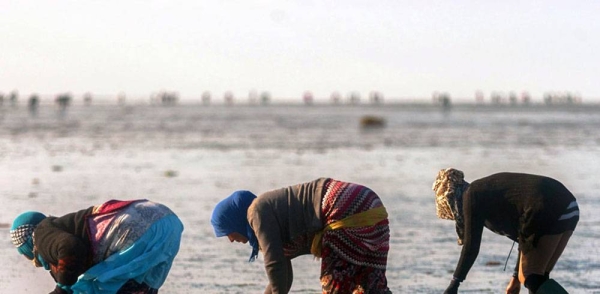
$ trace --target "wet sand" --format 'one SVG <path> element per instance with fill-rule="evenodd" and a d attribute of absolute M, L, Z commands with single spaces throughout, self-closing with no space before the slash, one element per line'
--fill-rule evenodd
<path fill-rule="evenodd" d="M 387 273 L 391 290 L 395 293 L 441 293 L 448 284 L 460 253 L 452 221 L 437 220 L 431 185 L 438 170 L 450 166 L 463 170 L 467 181 L 502 171 L 516 171 L 549 175 L 561 181 L 577 196 L 581 211 L 581 220 L 567 248 L 551 275 L 571 293 L 600 293 L 600 215 L 596 213 L 600 208 L 598 175 L 600 171 L 600 147 L 594 143 L 597 133 L 570 134 L 581 137 L 577 144 L 537 145 L 533 143 L 516 146 L 457 143 L 453 146 L 361 145 L 331 148 L 281 148 L 278 136 L 268 137 L 269 132 L 257 134 L 255 140 L 274 143 L 274 147 L 215 148 L 182 146 L 176 143 L 194 141 L 189 135 L 178 137 L 177 132 L 152 134 L 138 131 L 131 141 L 123 132 L 108 138 L 91 134 L 95 128 L 69 126 L 66 130 L 25 130 L 0 137 L 0 192 L 2 203 L 0 214 L 0 234 L 6 235 L 0 245 L 0 293 L 42 293 L 52 290 L 53 282 L 49 274 L 32 266 L 27 260 L 18 256 L 8 237 L 8 226 L 16 214 L 25 210 L 37 210 L 53 215 L 61 215 L 112 199 L 146 198 L 166 204 L 180 216 L 185 226 L 182 246 L 169 277 L 161 290 L 165 293 L 261 293 L 267 283 L 261 257 L 254 263 L 247 262 L 251 247 L 240 244 L 230 244 L 226 238 L 215 238 L 209 221 L 213 206 L 236 189 L 246 189 L 258 193 L 324 176 L 365 184 L 379 194 L 390 212 L 391 242 Z M 513 242 L 486 230 L 478 259 L 460 289 L 464 293 L 500 293 L 504 291 L 516 259 L 516 250 L 512 252 L 507 269 L 502 269 Z M 295 277 L 292 293 L 319 293 L 319 262 L 307 255 L 293 261 Z M 359 138 L 383 142 L 382 134 L 355 134 Z M 312 133 L 299 141 L 328 140 Z M 16 121 L 5 118 L 4 125 L 19 125 Z M 478 140 L 480 130 L 464 140 Z M 218 136 L 212 133 L 207 135 L 212 140 Z M 469 126 L 462 126 L 468 134 Z"/>

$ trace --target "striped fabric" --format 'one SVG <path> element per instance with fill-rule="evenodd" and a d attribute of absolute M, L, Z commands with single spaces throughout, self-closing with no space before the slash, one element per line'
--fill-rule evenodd
<path fill-rule="evenodd" d="M 316 234 L 313 240 L 311 248 L 311 253 L 319 259 L 321 256 L 322 235 L 326 231 L 348 228 L 369 227 L 377 225 L 380 222 L 388 219 L 388 215 L 384 206 L 381 206 L 351 215 L 341 220 L 329 224 L 322 230 Z"/>
<path fill-rule="evenodd" d="M 572 201 L 566 209 L 565 213 L 559 217 L 558 221 L 566 220 L 570 219 L 574 217 L 579 216 L 579 210 L 578 205 L 576 201 Z"/>
<path fill-rule="evenodd" d="M 20 226 L 13 230 L 10 230 L 11 240 L 13 244 L 16 248 L 21 246 L 32 236 L 36 226 L 34 225 L 29 224 L 25 224 Z"/>
<path fill-rule="evenodd" d="M 328 247 L 344 260 L 356 265 L 365 266 L 385 270 L 387 262 L 387 254 L 389 250 L 389 221 L 386 219 L 373 226 L 352 228 L 346 228 L 326 231 L 323 235 L 322 242 L 322 247 Z M 322 203 L 322 214 L 324 219 L 325 225 L 341 220 L 349 216 L 374 208 L 383 206 L 379 197 L 372 191 L 368 188 L 360 185 L 332 180 L 330 180 L 325 187 L 326 191 Z M 322 256 L 324 260 L 327 256 Z"/>

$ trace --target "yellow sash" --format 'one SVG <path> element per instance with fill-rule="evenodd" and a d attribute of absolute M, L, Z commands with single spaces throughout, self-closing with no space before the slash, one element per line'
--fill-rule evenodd
<path fill-rule="evenodd" d="M 385 220 L 388 216 L 387 212 L 384 206 L 380 206 L 372 209 L 349 216 L 343 219 L 332 223 L 328 225 L 322 230 L 316 233 L 316 235 L 314 236 L 311 248 L 311 253 L 318 258 L 322 257 L 321 256 L 321 252 L 322 240 L 323 233 L 329 230 L 334 230 L 342 228 L 352 228 L 357 227 L 372 226 L 376 224 L 381 221 Z"/>

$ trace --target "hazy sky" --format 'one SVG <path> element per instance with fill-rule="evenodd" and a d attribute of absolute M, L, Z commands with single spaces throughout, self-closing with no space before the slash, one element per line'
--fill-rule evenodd
<path fill-rule="evenodd" d="M 299 97 L 308 89 L 317 97 L 328 97 L 335 90 L 345 95 L 351 91 L 359 91 L 364 98 L 374 89 L 389 97 L 421 97 L 429 99 L 434 91 L 446 91 L 453 97 L 473 97 L 476 90 L 482 90 L 487 98 L 492 91 L 529 91 L 533 97 L 541 97 L 545 91 L 569 91 L 580 94 L 584 100 L 600 99 L 600 0 L 492 1 L 459 0 L 419 1 L 386 0 L 374 1 L 337 0 L 258 1 L 246 0 L 184 1 L 92 1 L 0 0 L 0 92 L 7 93 L 16 89 L 23 96 L 34 92 L 50 96 L 67 91 L 77 95 L 87 92 L 98 95 L 112 95 L 123 91 L 128 96 L 145 96 L 160 90 L 176 91 L 184 98 L 197 98 L 206 90 L 219 97 L 226 91 L 232 91 L 236 97 L 247 96 L 250 90 L 269 91 L 273 97 Z"/>

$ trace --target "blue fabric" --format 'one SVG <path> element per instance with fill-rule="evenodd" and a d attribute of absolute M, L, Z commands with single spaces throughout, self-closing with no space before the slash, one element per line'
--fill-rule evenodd
<path fill-rule="evenodd" d="M 30 236 L 24 244 L 17 248 L 17 251 L 21 254 L 26 256 L 30 259 L 33 259 L 34 256 L 33 251 L 33 238 Z"/>
<path fill-rule="evenodd" d="M 28 211 L 21 214 L 15 218 L 12 225 L 11 230 L 15 230 L 16 229 L 20 226 L 26 224 L 37 225 L 42 220 L 46 218 L 47 217 L 43 214 L 39 212 L 33 211 Z"/>
<path fill-rule="evenodd" d="M 172 214 L 164 217 L 156 222 L 130 247 L 118 253 L 112 255 L 103 261 L 95 265 L 82 274 L 71 288 L 74 293 L 91 294 L 101 294 L 116 293 L 123 284 L 132 279 L 139 283 L 145 283 L 155 289 L 159 289 L 165 281 L 174 259 L 179 250 L 183 225 L 176 215 Z"/>
<path fill-rule="evenodd" d="M 11 231 L 16 230 L 23 225 L 30 225 L 37 226 L 37 224 L 47 217 L 43 214 L 35 211 L 28 211 L 23 213 L 16 217 L 12 224 Z M 34 256 L 33 251 L 33 240 L 31 235 L 27 237 L 27 240 L 20 246 L 16 248 L 20 254 L 26 255 L 29 259 L 33 259 Z"/>
<path fill-rule="evenodd" d="M 46 270 L 50 270 L 50 266 L 40 255 L 36 254 L 37 263 Z"/>
<path fill-rule="evenodd" d="M 68 293 L 73 293 L 73 291 L 72 291 L 70 286 L 65 285 L 58 283 L 56 285 L 63 290 Z"/>
<path fill-rule="evenodd" d="M 252 251 L 249 261 L 254 261 L 258 254 L 258 242 L 254 232 L 250 226 L 247 219 L 247 211 L 252 202 L 257 196 L 246 190 L 235 191 L 235 192 L 218 203 L 214 209 L 211 219 L 211 223 L 217 237 L 222 237 L 234 232 L 238 233 L 246 237 L 249 241 Z"/>

